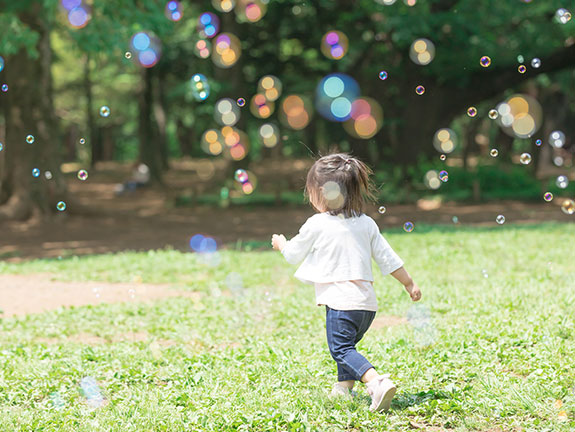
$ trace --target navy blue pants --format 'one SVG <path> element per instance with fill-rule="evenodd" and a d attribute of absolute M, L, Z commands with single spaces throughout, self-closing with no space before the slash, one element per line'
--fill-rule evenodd
<path fill-rule="evenodd" d="M 367 370 L 373 367 L 363 356 L 356 351 L 356 345 L 361 339 L 370 326 L 377 312 L 361 310 L 353 310 L 345 311 L 332 309 L 326 305 L 326 330 L 328 346 L 333 359 L 337 362 L 338 381 L 356 380 L 360 380 Z"/>

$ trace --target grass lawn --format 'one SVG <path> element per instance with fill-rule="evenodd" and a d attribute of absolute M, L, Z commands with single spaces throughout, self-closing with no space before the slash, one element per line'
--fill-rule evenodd
<path fill-rule="evenodd" d="M 204 293 L 201 298 L 169 298 L 145 304 L 127 296 L 126 303 L 62 309 L 41 314 L 0 320 L 0 431 L 167 431 L 370 430 L 539 431 L 573 431 L 575 427 L 575 224 L 548 224 L 536 226 L 505 225 L 491 228 L 417 227 L 413 233 L 394 231 L 385 235 L 423 291 L 422 302 L 431 311 L 430 323 L 420 331 L 408 322 L 368 330 L 358 349 L 383 373 L 391 373 L 399 389 L 389 414 L 370 413 L 364 385 L 357 385 L 358 397 L 354 400 L 330 400 L 327 396 L 337 373 L 325 341 L 325 309 L 315 306 L 314 290 L 293 278 L 294 269 L 275 251 L 222 251 L 220 265 L 210 265 L 198 255 L 171 250 L 34 261 L 20 264 L 0 263 L 0 273 L 50 273 L 64 280 L 124 282 L 136 279 Z M 394 278 L 375 276 L 380 316 L 406 317 L 413 303 Z M 95 378 L 107 403 L 91 409 L 79 387 L 82 378 Z M 421 332 L 428 332 L 431 344 L 422 344 Z"/>

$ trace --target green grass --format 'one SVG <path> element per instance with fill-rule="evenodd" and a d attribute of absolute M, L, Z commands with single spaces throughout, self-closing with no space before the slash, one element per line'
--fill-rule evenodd
<path fill-rule="evenodd" d="M 423 290 L 422 302 L 431 309 L 436 342 L 423 347 L 409 324 L 369 330 L 358 348 L 382 373 L 391 373 L 399 389 L 389 414 L 370 413 L 364 385 L 357 385 L 359 399 L 350 402 L 326 398 L 337 372 L 325 342 L 325 310 L 314 305 L 314 290 L 292 278 L 293 270 L 277 252 L 224 250 L 220 266 L 208 266 L 195 255 L 170 250 L 33 261 L 20 264 L 0 263 L 0 273 L 52 273 L 56 278 L 74 281 L 130 281 L 139 276 L 146 283 L 163 283 L 204 293 L 202 299 L 173 298 L 147 303 L 134 302 L 63 309 L 0 321 L 0 431 L 181 431 L 412 430 L 411 421 L 428 429 L 432 426 L 458 431 L 514 430 L 537 431 L 572 431 L 575 427 L 575 319 L 574 224 L 549 224 L 537 226 L 503 226 L 492 229 L 417 226 L 411 234 L 395 231 L 385 235 Z M 412 301 L 394 279 L 376 276 L 376 289 L 380 308 L 378 315 L 406 316 Z M 78 383 L 87 375 L 96 378 L 109 404 L 94 410 L 87 408 Z M 228 297 L 225 278 L 232 271 L 243 276 L 243 289 Z M 78 335 L 97 335 L 107 343 L 88 345 L 78 342 Z M 58 392 L 65 405 L 59 409 L 49 403 L 52 392 Z M 135 334 L 147 333 L 147 341 L 129 340 Z M 559 411 L 567 412 L 567 421 L 560 421 Z M 563 402 L 561 409 L 555 406 L 556 399 Z"/>

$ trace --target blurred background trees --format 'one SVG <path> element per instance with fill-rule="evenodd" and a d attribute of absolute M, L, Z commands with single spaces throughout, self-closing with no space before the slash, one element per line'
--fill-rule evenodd
<path fill-rule="evenodd" d="M 0 94 L 0 143 L 0 217 L 21 219 L 54 211 L 56 201 L 69 199 L 59 164 L 78 161 L 95 171 L 103 161 L 138 161 L 148 166 L 153 184 L 165 187 L 164 175 L 175 161 L 192 158 L 228 159 L 229 165 L 223 177 L 212 178 L 213 191 L 231 183 L 235 169 L 277 160 L 306 157 L 335 148 L 355 153 L 377 168 L 378 183 L 417 189 L 428 169 L 442 167 L 433 139 L 438 128 L 452 128 L 457 138 L 456 149 L 449 155 L 450 187 L 459 191 L 453 198 L 489 197 L 490 180 L 515 179 L 515 191 L 530 191 L 520 199 L 540 192 L 531 181 L 561 153 L 564 172 L 572 170 L 575 129 L 575 19 L 562 23 L 556 14 L 563 1 L 436 0 L 430 1 L 319 0 L 221 1 L 182 2 L 178 5 L 181 16 L 172 17 L 167 1 L 151 0 L 36 1 L 32 0 L 0 1 L 0 54 L 4 61 L 0 82 L 9 88 Z M 366 140 L 350 135 L 343 125 L 320 116 L 314 106 L 317 84 L 330 73 L 346 73 L 358 83 L 362 95 L 373 99 L 382 107 L 381 129 Z M 527 138 L 506 135 L 487 113 L 514 92 L 530 95 L 540 102 L 544 116 L 535 134 Z M 217 100 L 245 98 L 235 129 L 241 131 L 245 154 L 234 155 L 201 144 L 205 131 L 223 127 L 213 119 Z M 242 54 L 233 66 L 225 68 L 213 61 L 216 39 L 200 32 L 198 19 L 207 11 L 219 18 L 219 32 L 238 36 Z M 270 74 L 280 79 L 282 92 L 268 118 L 258 118 L 251 106 L 261 78 Z M 280 121 L 287 95 L 298 95 L 308 104 L 309 124 L 299 131 Z M 148 68 L 139 64 L 131 39 L 140 32 L 156 36 L 160 42 L 159 62 Z M 350 47 L 340 60 L 330 59 L 320 51 L 323 36 L 334 29 L 346 34 Z M 413 41 L 424 37 L 435 45 L 435 58 L 427 65 L 414 64 L 409 54 Z M 204 101 L 193 97 L 191 77 L 202 73 L 209 82 L 209 93 Z M 557 129 L 565 132 L 564 146 L 559 150 L 548 145 L 549 134 Z M 274 124 L 275 145 L 266 145 L 259 128 L 268 123 Z M 528 151 L 534 159 L 528 167 L 517 166 L 517 156 Z M 85 21 L 70 13 L 79 7 L 86 11 Z M 198 48 L 202 40 L 211 51 L 206 59 Z M 485 68 L 479 63 L 482 56 L 490 56 L 491 64 Z M 476 107 L 478 114 L 472 118 L 467 115 L 468 107 Z M 100 116 L 102 106 L 110 107 L 110 116 Z M 40 178 L 30 175 L 34 167 L 41 168 Z M 426 88 L 421 96 L 414 91 L 419 84 Z M 492 158 L 489 149 L 497 148 L 500 156 Z M 532 59 L 540 59 L 540 67 L 532 67 Z M 35 136 L 32 145 L 25 142 L 28 135 Z M 380 71 L 388 73 L 385 81 L 379 78 Z M 544 141 L 542 146 L 534 145 L 536 138 Z M 517 71 L 525 63 L 526 73 Z"/>

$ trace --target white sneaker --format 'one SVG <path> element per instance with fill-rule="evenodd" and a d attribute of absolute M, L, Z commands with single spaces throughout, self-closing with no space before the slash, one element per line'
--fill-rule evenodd
<path fill-rule="evenodd" d="M 381 375 L 366 384 L 368 394 L 371 396 L 372 400 L 370 407 L 370 411 L 385 411 L 389 410 L 393 398 L 396 392 L 396 385 L 391 381 L 389 373 L 384 375 Z"/>

